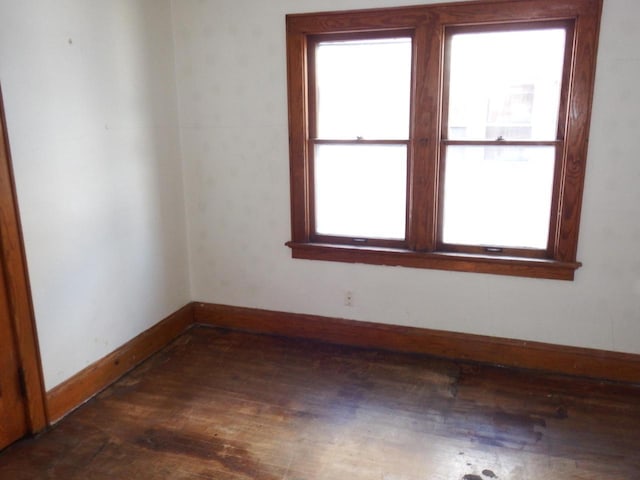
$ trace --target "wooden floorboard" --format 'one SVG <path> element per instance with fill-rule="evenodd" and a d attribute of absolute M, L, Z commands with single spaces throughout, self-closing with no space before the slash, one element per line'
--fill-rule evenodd
<path fill-rule="evenodd" d="M 39 437 L 22 441 L 0 453 L 0 479 L 143 479 L 386 480 L 591 479 L 626 480 L 640 478 L 640 388 L 463 363 L 415 355 L 364 349 L 202 327 L 194 328 Z"/>

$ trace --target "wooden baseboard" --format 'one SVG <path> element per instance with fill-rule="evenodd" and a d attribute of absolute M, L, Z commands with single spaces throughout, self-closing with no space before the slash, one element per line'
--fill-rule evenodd
<path fill-rule="evenodd" d="M 551 373 L 593 378 L 602 380 L 640 384 L 640 355 L 484 336 L 366 322 L 214 304 L 194 303 L 194 319 L 196 323 L 239 330 L 317 340 L 353 346 L 376 348 L 411 353 L 425 354 L 448 358 L 542 371 Z"/>
<path fill-rule="evenodd" d="M 558 345 L 452 332 L 341 319 L 311 315 L 272 311 L 215 304 L 194 302 L 187 305 L 109 354 L 46 393 L 48 422 L 54 423 L 114 382 L 128 371 L 165 346 L 195 323 L 244 331 L 308 339 L 353 346 L 430 355 L 459 360 L 463 360 L 613 381 L 640 384 L 640 355 Z"/>
<path fill-rule="evenodd" d="M 92 364 L 64 382 L 46 393 L 46 399 L 49 424 L 54 423 L 114 382 L 128 371 L 165 346 L 181 334 L 193 324 L 193 304 L 190 303 L 96 362 Z"/>

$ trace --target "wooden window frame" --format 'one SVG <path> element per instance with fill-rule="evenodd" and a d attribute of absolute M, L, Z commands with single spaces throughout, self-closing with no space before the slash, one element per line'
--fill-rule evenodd
<path fill-rule="evenodd" d="M 292 239 L 287 244 L 296 258 L 486 273 L 550 279 L 573 280 L 575 272 L 581 265 L 576 259 L 580 216 L 585 172 L 602 0 L 483 0 L 476 1 L 409 7 L 286 15 Z M 558 130 L 558 157 L 556 163 L 548 246 L 546 250 L 505 249 L 495 252 L 479 247 L 464 247 L 443 244 L 439 237 L 441 212 L 440 192 L 442 152 L 446 140 L 442 108 L 445 92 L 445 46 L 448 32 L 457 29 L 531 25 L 541 23 L 566 24 L 571 38 L 567 41 L 566 62 L 572 67 L 564 76 Z M 413 37 L 411 127 L 408 145 L 407 234 L 404 242 L 320 236 L 314 233 L 313 188 L 313 119 L 313 97 L 310 84 L 310 45 L 320 39 L 347 38 L 365 33 L 378 34 L 392 31 L 402 32 Z"/>

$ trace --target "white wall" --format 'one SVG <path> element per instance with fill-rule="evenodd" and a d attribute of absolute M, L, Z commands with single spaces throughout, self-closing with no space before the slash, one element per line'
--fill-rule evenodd
<path fill-rule="evenodd" d="M 640 16 L 640 3 L 635 0 L 605 0 L 579 254 L 584 267 L 577 271 L 575 282 L 515 278 L 478 274 L 293 260 L 284 244 L 290 237 L 284 13 L 430 2 L 426 1 L 388 0 L 173 0 L 180 120 L 186 183 L 192 295 L 196 300 L 423 327 L 640 353 L 640 139 L 639 130 L 640 108 L 640 32 L 636 21 Z M 354 291 L 354 307 L 344 307 L 343 296 L 346 290 Z"/>
<path fill-rule="evenodd" d="M 640 353 L 640 161 L 640 91 L 640 31 L 633 20 L 640 17 L 640 4 L 634 0 L 605 0 L 579 256 L 584 263 L 573 283 L 450 272 L 293 260 L 284 244 L 290 236 L 284 13 L 418 3 L 428 0 L 115 0 L 0 0 L 0 70 L 47 389 L 53 387 L 191 300 L 197 300 L 567 344 Z M 343 306 L 344 291 L 354 291 L 354 307 Z M 181 155 L 183 159 L 187 194 L 185 215 Z"/>
<path fill-rule="evenodd" d="M 0 76 L 4 97 L 46 385 L 50 389 L 190 301 L 187 262 L 183 183 L 180 161 L 171 13 L 170 1 L 153 0 L 0 0 Z"/>

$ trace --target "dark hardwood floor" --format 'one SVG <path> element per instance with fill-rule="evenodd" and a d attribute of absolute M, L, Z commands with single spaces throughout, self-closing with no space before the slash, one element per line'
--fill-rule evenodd
<path fill-rule="evenodd" d="M 640 388 L 459 363 L 415 355 L 400 354 L 198 327 L 193 329 L 38 438 L 24 440 L 0 453 L 0 479 L 123 479 L 406 480 L 633 479 L 640 479 Z"/>

